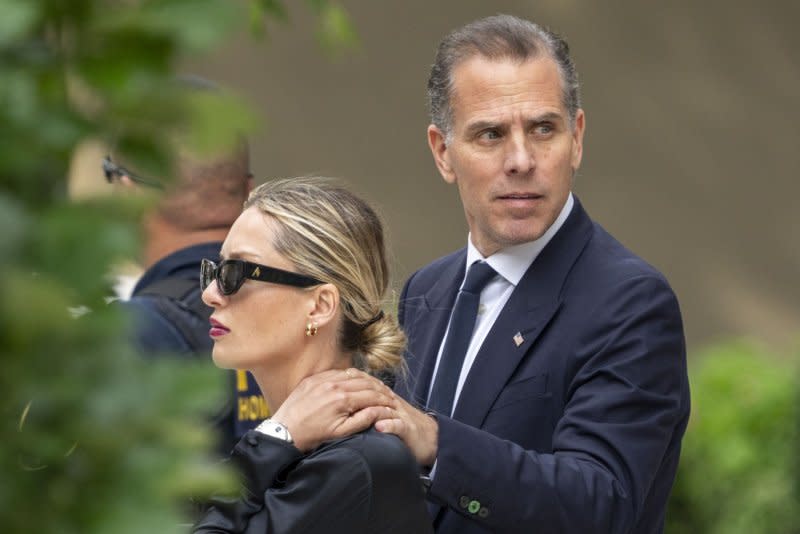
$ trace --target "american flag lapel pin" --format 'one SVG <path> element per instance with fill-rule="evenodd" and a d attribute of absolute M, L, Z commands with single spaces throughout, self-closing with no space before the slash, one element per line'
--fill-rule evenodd
<path fill-rule="evenodd" d="M 524 338 L 520 332 L 518 332 L 513 336 L 513 340 L 517 347 L 518 347 L 524 342 Z"/>

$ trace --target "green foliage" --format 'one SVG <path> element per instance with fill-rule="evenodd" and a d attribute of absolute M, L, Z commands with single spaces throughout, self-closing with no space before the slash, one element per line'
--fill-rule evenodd
<path fill-rule="evenodd" d="M 12 240 L 4 241 L 0 277 L 0 314 L 4 327 L 0 332 L 4 368 L 0 378 L 3 394 L 0 453 L 0 521 L 8 532 L 125 532 L 170 532 L 185 520 L 175 503 L 190 495 L 208 494 L 209 488 L 231 486 L 230 475 L 210 465 L 207 453 L 212 438 L 202 417 L 221 406 L 221 375 L 210 363 L 144 359 L 127 347 L 123 330 L 125 323 L 119 307 L 104 302 L 110 290 L 103 274 L 114 257 L 132 251 L 137 241 L 130 218 L 106 205 L 54 203 L 27 209 L 7 194 L 0 196 L 3 218 L 11 222 Z M 149 511 L 133 518 L 131 510 Z"/>
<path fill-rule="evenodd" d="M 740 342 L 721 345 L 696 356 L 691 367 L 692 415 L 684 441 L 680 465 L 667 516 L 667 532 L 671 534 L 693 533 L 718 534 L 788 534 L 800 532 L 800 503 L 798 499 L 798 427 L 800 423 L 800 369 L 798 356 L 780 358 L 753 344 Z"/>
<path fill-rule="evenodd" d="M 3 137 L 0 146 L 0 222 L 4 235 L 0 242 L 0 353 L 2 357 L 0 420 L 0 520 L 4 532 L 123 533 L 184 531 L 186 498 L 232 487 L 232 476 L 207 458 L 213 436 L 204 418 L 221 406 L 223 375 L 209 362 L 176 361 L 164 358 L 144 359 L 127 347 L 123 310 L 106 300 L 111 293 L 106 274 L 115 260 L 137 256 L 138 220 L 151 198 L 140 196 L 76 204 L 64 198 L 68 160 L 80 141 L 97 138 L 115 146 L 115 152 L 147 176 L 168 176 L 174 132 L 187 132 L 188 143 L 203 152 L 223 147 L 254 126 L 252 113 L 242 101 L 225 92 L 199 95 L 175 83 L 176 66 L 181 59 L 210 50 L 249 21 L 281 17 L 282 2 L 255 0 L 0 0 L 0 121 Z M 329 2 L 319 2 L 321 21 Z M 340 27 L 347 18 L 339 13 Z"/>
<path fill-rule="evenodd" d="M 347 11 L 337 2 L 329 0 L 306 0 L 306 4 L 310 7 L 317 18 L 318 24 L 315 34 L 320 46 L 331 56 L 336 56 L 359 45 L 358 37 Z M 290 15 L 285 2 L 281 0 L 254 0 L 251 5 L 250 16 L 251 29 L 258 35 L 264 35 L 267 31 L 265 20 L 268 17 L 286 25 L 290 20 Z"/>
<path fill-rule="evenodd" d="M 326 1 L 310 0 L 310 3 L 314 6 L 318 13 L 321 23 L 316 35 L 318 41 L 322 47 L 326 50 L 332 51 L 334 54 L 343 49 L 354 47 L 358 45 L 358 38 L 347 13 L 341 6 Z"/>

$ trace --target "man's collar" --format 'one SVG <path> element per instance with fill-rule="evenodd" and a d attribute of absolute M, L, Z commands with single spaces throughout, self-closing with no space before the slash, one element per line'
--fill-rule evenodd
<path fill-rule="evenodd" d="M 561 211 L 553 223 L 541 237 L 533 241 L 508 247 L 497 252 L 485 259 L 472 243 L 471 234 L 468 239 L 466 263 L 467 268 L 476 261 L 484 260 L 499 274 L 514 286 L 518 284 L 527 270 L 536 258 L 562 226 L 571 212 L 574 205 L 573 195 L 570 193 Z"/>

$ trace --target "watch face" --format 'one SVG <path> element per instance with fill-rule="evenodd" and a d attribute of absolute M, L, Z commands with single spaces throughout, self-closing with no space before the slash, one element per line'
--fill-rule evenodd
<path fill-rule="evenodd" d="M 256 429 L 258 431 L 265 435 L 280 439 L 287 442 L 292 443 L 292 439 L 286 427 L 281 423 L 267 419 L 260 424 Z"/>

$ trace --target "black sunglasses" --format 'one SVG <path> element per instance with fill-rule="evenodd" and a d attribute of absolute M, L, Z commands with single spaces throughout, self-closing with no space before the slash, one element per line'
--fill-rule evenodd
<path fill-rule="evenodd" d="M 215 279 L 222 295 L 232 295 L 238 291 L 246 279 L 255 280 L 303 288 L 324 283 L 312 277 L 246 261 L 233 259 L 223 260 L 219 264 L 204 258 L 201 263 L 200 281 L 201 290 L 205 290 Z"/>
<path fill-rule="evenodd" d="M 102 169 L 108 183 L 112 183 L 116 180 L 119 180 L 122 176 L 126 176 L 136 183 L 150 187 L 159 189 L 163 189 L 163 185 L 155 181 L 142 178 L 124 167 L 116 164 L 111 160 L 110 156 L 105 156 L 102 161 Z"/>

